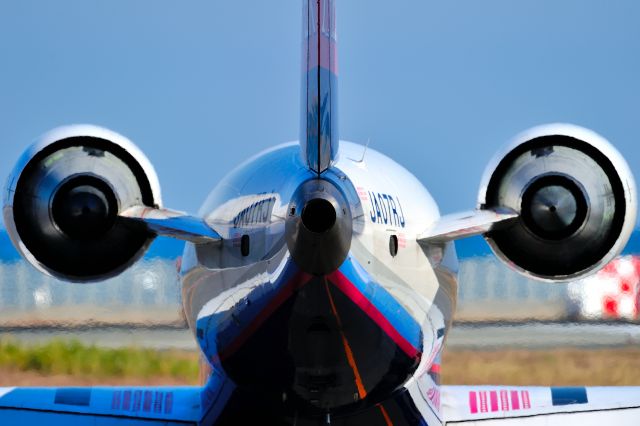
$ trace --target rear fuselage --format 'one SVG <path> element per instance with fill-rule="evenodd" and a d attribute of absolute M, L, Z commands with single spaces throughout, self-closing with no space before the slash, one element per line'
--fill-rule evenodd
<path fill-rule="evenodd" d="M 431 196 L 415 177 L 387 157 L 358 145 L 342 142 L 338 162 L 320 176 L 325 183 L 338 190 L 346 202 L 352 233 L 348 254 L 337 270 L 316 275 L 294 260 L 289 249 L 292 239 L 299 238 L 299 232 L 286 226 L 287 220 L 294 212 L 291 201 L 306 183 L 319 179 L 303 162 L 298 144 L 286 144 L 260 154 L 240 165 L 213 190 L 200 213 L 223 237 L 221 244 L 187 245 L 182 262 L 183 301 L 187 318 L 211 370 L 224 375 L 240 388 L 259 394 L 276 396 L 302 407 L 325 410 L 372 404 L 385 400 L 414 376 L 426 373 L 438 357 L 455 307 L 457 262 L 453 244 L 423 247 L 416 242 L 416 236 L 440 216 Z M 333 256 L 332 247 L 323 247 L 315 256 Z"/>

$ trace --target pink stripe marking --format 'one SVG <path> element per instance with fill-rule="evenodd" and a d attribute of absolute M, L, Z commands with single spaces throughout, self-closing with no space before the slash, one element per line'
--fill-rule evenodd
<path fill-rule="evenodd" d="M 510 390 L 511 401 L 511 405 L 513 410 L 519 410 L 520 408 L 520 403 L 518 395 L 518 391 L 514 390 L 512 390 L 511 392 Z"/>
<path fill-rule="evenodd" d="M 494 412 L 498 411 L 498 399 L 497 392 L 495 391 L 490 391 L 490 403 L 491 411 Z"/>
<path fill-rule="evenodd" d="M 506 390 L 502 390 L 500 391 L 500 395 L 501 407 L 502 411 L 509 411 L 509 404 L 508 397 L 508 393 Z"/>
<path fill-rule="evenodd" d="M 521 391 L 522 402 L 523 404 L 523 409 L 528 409 L 532 407 L 530 405 L 529 392 L 525 390 L 526 391 Z"/>
<path fill-rule="evenodd" d="M 479 391 L 480 399 L 480 411 L 483 412 L 483 413 L 488 411 L 487 408 L 487 398 L 486 391 L 481 391 L 480 393 Z"/>
<path fill-rule="evenodd" d="M 144 392 L 143 405 L 143 411 L 146 412 L 150 412 L 153 399 L 153 393 L 150 391 L 146 391 Z"/>
<path fill-rule="evenodd" d="M 477 413 L 478 411 L 477 401 L 477 397 L 476 392 L 472 391 L 470 392 L 469 393 L 469 402 L 470 412 L 473 414 Z"/>
<path fill-rule="evenodd" d="M 420 351 L 416 348 L 399 333 L 382 313 L 373 305 L 371 301 L 364 296 L 340 271 L 336 271 L 326 277 L 335 285 L 374 321 L 410 358 L 417 358 L 421 356 Z"/>
<path fill-rule="evenodd" d="M 119 410 L 120 409 L 121 395 L 121 391 L 114 391 L 112 397 L 112 403 L 111 408 L 115 410 Z"/>

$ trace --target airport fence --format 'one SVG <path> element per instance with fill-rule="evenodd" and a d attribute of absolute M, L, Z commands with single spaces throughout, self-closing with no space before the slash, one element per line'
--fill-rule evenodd
<path fill-rule="evenodd" d="M 0 327 L 21 327 L 59 325 L 70 325 L 117 324 L 168 325 L 174 326 L 184 324 L 184 320 L 181 313 L 180 290 L 175 262 L 158 258 L 139 262 L 117 277 L 99 283 L 81 284 L 70 284 L 45 275 L 23 261 L 0 263 Z"/>
<path fill-rule="evenodd" d="M 184 324 L 181 308 L 181 299 L 175 261 L 159 258 L 139 262 L 119 276 L 100 283 L 86 284 L 69 284 L 44 275 L 24 261 L 0 263 L 0 327 L 56 325 L 126 324 L 161 325 L 177 325 Z M 492 256 L 484 256 L 463 261 L 460 266 L 459 281 L 459 297 L 456 316 L 457 321 L 486 321 L 566 320 L 575 316 L 576 302 L 570 296 L 567 284 L 549 284 L 534 282 L 508 269 Z"/>

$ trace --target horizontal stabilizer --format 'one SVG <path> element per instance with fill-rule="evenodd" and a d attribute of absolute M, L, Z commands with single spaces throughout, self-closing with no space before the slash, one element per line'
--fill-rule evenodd
<path fill-rule="evenodd" d="M 418 242 L 423 243 L 445 242 L 487 233 L 499 226 L 504 225 L 518 218 L 518 214 L 514 211 L 509 209 L 503 209 L 499 210 L 477 210 L 466 212 L 453 214 L 440 217 L 429 229 L 421 234 L 418 238 Z"/>
<path fill-rule="evenodd" d="M 118 425 L 156 425 L 160 426 L 177 425 L 197 425 L 202 417 L 202 388 L 198 387 L 97 387 L 93 388 L 0 388 L 0 422 L 3 426 L 40 424 L 53 425 L 101 425 L 105 426 Z"/>
<path fill-rule="evenodd" d="M 127 220 L 131 220 L 143 223 L 151 232 L 157 235 L 170 237 L 198 244 L 202 244 L 220 241 L 223 238 L 201 218 L 188 215 L 186 213 L 165 209 L 157 209 L 144 206 L 134 206 L 119 214 L 120 218 Z"/>
<path fill-rule="evenodd" d="M 527 425 L 561 426 L 566 425 L 637 425 L 640 412 L 640 387 L 537 387 L 491 386 L 442 386 L 441 391 L 442 409 L 446 425 L 512 425 L 516 426 Z"/>

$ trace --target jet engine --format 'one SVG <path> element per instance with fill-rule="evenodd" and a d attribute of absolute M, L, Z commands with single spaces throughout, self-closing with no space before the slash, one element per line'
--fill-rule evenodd
<path fill-rule="evenodd" d="M 486 233 L 485 237 L 497 256 L 520 272 L 531 277 L 549 281 L 567 281 L 595 272 L 620 253 L 628 240 L 635 225 L 637 205 L 635 184 L 632 173 L 624 159 L 608 141 L 592 131 L 576 126 L 564 124 L 551 124 L 531 129 L 517 136 L 505 151 L 496 156 L 484 173 L 478 199 L 480 209 L 510 209 L 518 213 L 520 219 Z"/>
<path fill-rule="evenodd" d="M 43 136 L 24 152 L 10 176 L 5 189 L 3 212 L 6 227 L 14 244 L 24 257 L 43 272 L 69 281 L 84 282 L 106 279 L 121 272 L 143 255 L 154 236 L 143 226 L 130 221 L 119 220 L 119 213 L 133 206 L 159 207 L 161 203 L 158 179 L 149 161 L 135 145 L 123 136 L 100 127 L 85 125 L 77 125 L 54 129 Z"/>

